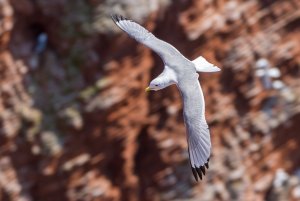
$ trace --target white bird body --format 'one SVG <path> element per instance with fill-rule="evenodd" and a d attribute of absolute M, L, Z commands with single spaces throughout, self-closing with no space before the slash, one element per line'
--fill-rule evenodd
<path fill-rule="evenodd" d="M 154 90 L 159 90 L 171 85 L 176 84 L 181 94 L 183 101 L 183 115 L 187 133 L 187 139 L 189 150 L 189 156 L 194 177 L 198 182 L 198 175 L 202 180 L 202 174 L 205 174 L 205 167 L 208 168 L 208 163 L 211 151 L 211 143 L 209 130 L 205 118 L 205 105 L 203 93 L 198 78 L 199 76 L 197 72 L 215 72 L 220 71 L 220 69 L 207 61 L 203 57 L 199 57 L 193 61 L 191 61 L 185 57 L 173 46 L 155 37 L 154 35 L 138 24 L 121 16 L 116 15 L 111 17 L 117 25 L 130 36 L 155 51 L 163 60 L 165 67 L 163 72 L 156 78 L 152 81 L 147 89 Z"/>

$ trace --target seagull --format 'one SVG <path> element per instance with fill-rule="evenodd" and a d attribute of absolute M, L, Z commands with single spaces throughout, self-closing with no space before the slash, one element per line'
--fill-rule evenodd
<path fill-rule="evenodd" d="M 198 78 L 198 72 L 216 72 L 221 70 L 218 67 L 210 63 L 204 58 L 201 56 L 192 61 L 183 56 L 177 49 L 168 43 L 159 39 L 139 24 L 120 15 L 111 15 L 112 18 L 116 25 L 125 32 L 132 38 L 150 48 L 160 56 L 164 64 L 164 70 L 159 76 L 152 80 L 146 90 L 147 91 L 153 90 L 155 91 L 163 89 L 171 85 L 175 84 L 178 88 L 181 94 L 183 101 L 183 115 L 186 128 L 187 136 L 188 150 L 191 168 L 196 181 L 198 181 L 198 176 L 202 181 L 202 176 L 205 175 L 206 171 L 209 167 L 209 160 L 211 152 L 211 142 L 209 129 L 205 117 L 205 105 L 203 93 Z"/>

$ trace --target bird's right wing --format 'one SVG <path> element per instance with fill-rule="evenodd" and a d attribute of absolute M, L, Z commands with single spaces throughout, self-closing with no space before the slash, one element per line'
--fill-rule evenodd
<path fill-rule="evenodd" d="M 181 93 L 183 100 L 183 112 L 184 120 L 187 132 L 187 136 L 188 148 L 191 166 L 194 177 L 198 182 L 198 176 L 201 180 L 203 175 L 205 175 L 205 168 L 208 168 L 208 164 L 211 151 L 211 145 L 210 134 L 208 126 L 205 119 L 204 112 L 204 100 L 203 93 L 199 81 L 194 77 L 189 78 L 191 79 L 183 80 L 177 85 Z M 197 77 L 199 75 L 194 75 Z"/>
<path fill-rule="evenodd" d="M 119 27 L 124 31 L 131 37 L 150 48 L 158 54 L 164 61 L 164 62 L 170 59 L 175 56 L 177 57 L 181 55 L 177 49 L 168 43 L 165 42 L 157 38 L 151 33 L 143 27 L 137 23 L 131 20 L 127 19 L 122 16 L 118 15 L 112 15 L 112 19 L 116 24 Z"/>

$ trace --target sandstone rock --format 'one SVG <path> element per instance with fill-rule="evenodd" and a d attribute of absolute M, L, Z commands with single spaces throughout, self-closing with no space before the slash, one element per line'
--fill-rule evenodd
<path fill-rule="evenodd" d="M 68 1 L 0 0 L 0 169 L 0 200 L 38 200 L 49 201 L 72 200 L 130 201 L 141 200 L 150 201 L 157 200 L 287 200 L 298 199 L 298 184 L 290 173 L 297 169 L 300 161 L 299 152 L 300 93 L 299 74 L 299 13 L 300 5 L 298 0 L 276 1 L 214 1 L 210 0 L 158 1 L 121 1 L 110 0 Z M 163 66 L 159 58 L 148 49 L 132 40 L 115 26 L 110 18 L 111 13 L 122 14 L 144 25 L 157 36 L 175 46 L 190 60 L 202 55 L 222 69 L 221 73 L 211 74 L 200 73 L 206 104 L 206 115 L 211 132 L 212 148 L 210 167 L 202 181 L 196 184 L 192 178 L 188 157 L 185 130 L 182 117 L 182 103 L 177 89 L 173 86 L 155 93 L 144 93 L 144 89 L 152 78 L 159 74 Z M 267 91 L 256 76 L 254 70 L 262 57 L 281 71 L 280 81 L 285 85 Z M 284 182 L 279 182 L 275 172 L 280 168 L 285 170 L 288 175 Z"/>

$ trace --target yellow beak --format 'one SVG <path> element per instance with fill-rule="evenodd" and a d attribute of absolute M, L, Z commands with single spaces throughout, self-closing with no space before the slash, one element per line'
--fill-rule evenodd
<path fill-rule="evenodd" d="M 145 92 L 149 92 L 151 90 L 150 87 L 147 87 L 145 90 Z"/>

